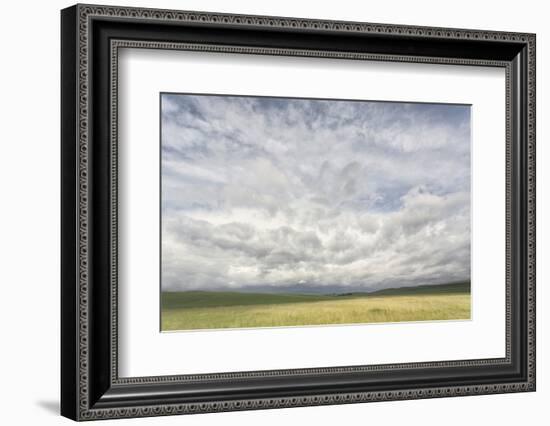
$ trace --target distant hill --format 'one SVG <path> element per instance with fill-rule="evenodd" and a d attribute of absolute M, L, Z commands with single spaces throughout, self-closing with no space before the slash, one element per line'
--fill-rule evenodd
<path fill-rule="evenodd" d="M 459 292 L 469 291 L 470 283 L 469 281 L 412 286 L 395 287 L 384 289 L 366 289 L 360 286 L 352 286 L 348 287 L 336 286 L 291 285 L 279 286 L 252 286 L 241 288 L 230 289 L 224 288 L 215 288 L 208 290 L 200 290 L 200 289 L 176 291 L 163 291 L 163 293 L 217 293 L 221 295 L 230 293 L 239 294 L 245 294 L 273 296 L 280 295 L 311 296 L 330 296 L 355 295 L 382 294 L 389 292 L 388 294 L 405 294 L 428 292 L 426 293 Z"/>
<path fill-rule="evenodd" d="M 429 294 L 470 293 L 471 289 L 471 284 L 469 280 L 468 282 L 463 282 L 432 285 L 425 285 L 410 287 L 391 288 L 370 292 L 369 295 L 388 295 Z"/>
<path fill-rule="evenodd" d="M 335 295 L 305 294 L 281 293 L 257 293 L 233 291 L 184 291 L 182 292 L 162 292 L 161 297 L 162 308 L 167 309 L 187 307 L 209 307 L 259 305 L 267 305 L 305 302 L 324 301 L 334 299 Z"/>
<path fill-rule="evenodd" d="M 188 307 L 213 307 L 243 305 L 263 305 L 327 301 L 338 299 L 350 299 L 383 296 L 455 294 L 470 294 L 470 282 L 444 284 L 395 288 L 380 290 L 372 292 L 358 292 L 314 294 L 280 293 L 259 293 L 232 291 L 196 291 L 162 292 L 161 302 L 163 309 L 168 309 Z"/>

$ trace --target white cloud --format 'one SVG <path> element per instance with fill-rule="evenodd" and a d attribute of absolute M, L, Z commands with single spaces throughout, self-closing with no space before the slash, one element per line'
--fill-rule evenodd
<path fill-rule="evenodd" d="M 332 289 L 346 286 L 363 289 L 470 279 L 470 172 L 469 107 L 369 102 L 339 102 L 210 96 L 163 95 L 162 126 L 162 284 L 164 289 L 269 288 Z"/>

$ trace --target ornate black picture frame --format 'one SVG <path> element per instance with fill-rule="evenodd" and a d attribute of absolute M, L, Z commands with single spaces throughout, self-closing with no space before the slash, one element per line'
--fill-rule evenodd
<path fill-rule="evenodd" d="M 257 409 L 529 391 L 535 391 L 535 34 L 300 19 L 83 5 L 76 5 L 61 12 L 62 85 L 61 158 L 62 224 L 61 345 L 61 414 L 75 420 L 84 420 Z M 505 358 L 418 363 L 347 366 L 327 366 L 323 368 L 151 377 L 120 378 L 118 374 L 117 279 L 117 61 L 119 48 L 176 49 L 270 55 L 464 65 L 485 65 L 506 69 L 506 201 L 506 319 L 506 354 Z"/>

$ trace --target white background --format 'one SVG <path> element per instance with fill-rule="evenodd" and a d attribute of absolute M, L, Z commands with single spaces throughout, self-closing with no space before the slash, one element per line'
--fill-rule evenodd
<path fill-rule="evenodd" d="M 0 298 L 0 322 L 2 329 L 2 350 L 0 354 L 0 387 L 3 424 L 70 424 L 58 415 L 59 368 L 59 9 L 71 3 L 56 0 L 47 2 L 12 2 L 3 5 L 3 21 L 1 26 L 2 58 L 0 85 L 0 101 L 2 106 L 0 168 L 1 201 L 0 245 L 2 264 L 0 276 L 3 292 Z M 159 424 L 218 425 L 295 424 L 313 422 L 317 425 L 368 423 L 373 424 L 441 425 L 466 425 L 487 422 L 501 425 L 546 424 L 550 397 L 549 337 L 550 333 L 550 294 L 546 287 L 549 277 L 550 238 L 547 218 L 550 214 L 550 170 L 546 167 L 550 160 L 550 151 L 546 142 L 550 128 L 545 119 L 550 113 L 547 77 L 550 73 L 550 29 L 547 25 L 547 12 L 542 1 L 462 1 L 443 5 L 440 1 L 416 1 L 360 2 L 349 0 L 331 2 L 283 0 L 258 2 L 241 0 L 145 1 L 133 0 L 130 5 L 349 20 L 534 32 L 538 35 L 537 43 L 538 171 L 537 181 L 538 209 L 537 243 L 538 263 L 538 391 L 534 393 L 307 408 L 163 418 L 108 421 L 101 424 Z"/>
<path fill-rule="evenodd" d="M 443 360 L 497 358 L 505 356 L 505 144 L 505 74 L 502 68 L 473 67 L 421 64 L 379 63 L 292 57 L 245 56 L 211 53 L 123 49 L 119 56 L 119 183 L 120 187 L 119 234 L 119 374 L 124 377 L 298 368 Z M 152 200 L 159 200 L 159 92 L 208 93 L 414 101 L 472 104 L 472 226 L 472 319 L 464 321 L 433 321 L 429 322 L 241 330 L 229 330 L 159 333 L 159 207 Z M 213 347 L 232 347 L 221 358 Z M 486 165 L 491 162 L 500 165 L 488 172 Z"/>

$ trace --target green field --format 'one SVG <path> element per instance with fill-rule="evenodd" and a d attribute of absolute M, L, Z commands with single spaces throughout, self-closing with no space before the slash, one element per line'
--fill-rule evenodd
<path fill-rule="evenodd" d="M 179 330 L 269 327 L 388 322 L 469 319 L 471 306 L 470 295 L 470 283 L 455 283 L 440 285 L 389 289 L 371 293 L 352 293 L 328 295 L 287 293 L 283 294 L 191 291 L 181 292 L 162 292 L 161 297 L 161 327 L 162 331 Z"/>

